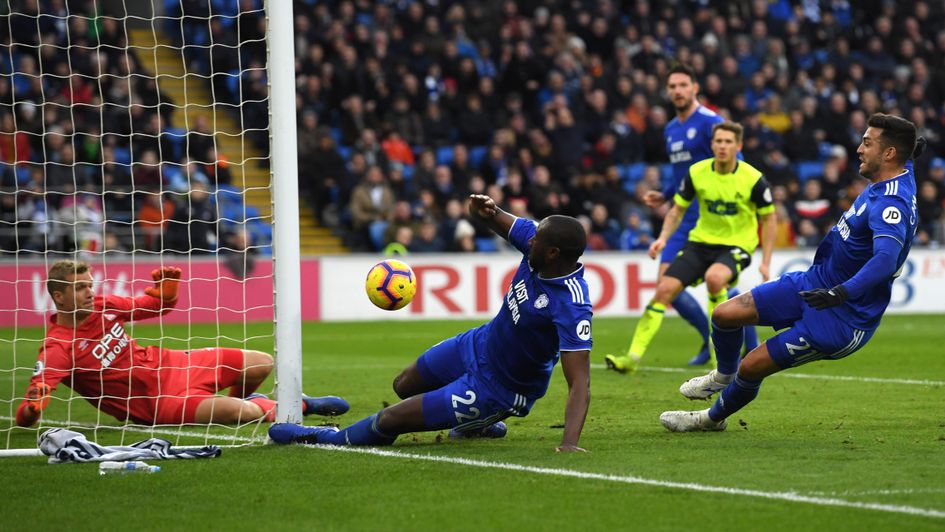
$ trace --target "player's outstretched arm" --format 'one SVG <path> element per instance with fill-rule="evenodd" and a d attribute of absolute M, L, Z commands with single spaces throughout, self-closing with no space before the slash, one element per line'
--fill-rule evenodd
<path fill-rule="evenodd" d="M 509 233 L 516 218 L 498 207 L 495 203 L 493 199 L 486 195 L 472 194 L 470 197 L 469 209 L 470 215 L 484 221 L 494 233 L 508 240 Z"/>
<path fill-rule="evenodd" d="M 820 310 L 840 305 L 849 299 L 856 299 L 862 296 L 873 287 L 888 280 L 895 275 L 897 267 L 897 259 L 902 247 L 898 241 L 892 238 L 881 237 L 874 239 L 874 255 L 854 276 L 845 282 L 829 289 L 823 288 L 800 292 L 801 297 L 813 308 Z"/>
<path fill-rule="evenodd" d="M 556 452 L 587 452 L 577 445 L 585 422 L 590 400 L 590 351 L 585 349 L 580 351 L 561 351 L 561 365 L 569 388 L 565 414 L 565 426 L 561 444 L 556 448 Z"/>

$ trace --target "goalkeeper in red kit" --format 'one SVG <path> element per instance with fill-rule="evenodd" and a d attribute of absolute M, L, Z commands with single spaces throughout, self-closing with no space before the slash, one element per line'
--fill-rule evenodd
<path fill-rule="evenodd" d="M 57 311 L 50 319 L 46 336 L 24 399 L 15 415 L 19 426 L 33 426 L 48 404 L 50 393 L 62 382 L 102 411 L 118 419 L 146 425 L 193 423 L 213 423 L 230 424 L 265 419 L 272 422 L 275 414 L 275 401 L 255 392 L 272 371 L 273 360 L 270 354 L 253 350 L 229 348 L 208 348 L 185 351 L 138 345 L 123 328 L 126 322 L 158 317 L 171 311 L 176 303 L 181 270 L 174 267 L 164 267 L 151 272 L 155 284 L 138 297 L 95 296 L 89 264 L 65 260 L 54 263 L 48 273 L 47 288 Z M 348 403 L 339 397 L 303 397 L 303 414 L 337 415 L 348 411 Z M 228 388 L 228 396 L 216 395 L 218 391 Z"/>

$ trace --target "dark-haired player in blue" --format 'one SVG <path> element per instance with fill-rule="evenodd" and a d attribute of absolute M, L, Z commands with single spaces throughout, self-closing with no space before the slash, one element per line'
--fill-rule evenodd
<path fill-rule="evenodd" d="M 500 437 L 507 433 L 503 419 L 510 416 L 527 416 L 535 401 L 546 394 L 553 368 L 560 358 L 569 390 L 565 413 L 565 428 L 558 452 L 584 451 L 578 445 L 589 403 L 590 360 L 592 309 L 582 263 L 577 262 L 586 247 L 586 236 L 582 224 L 572 217 L 554 215 L 537 222 L 515 217 L 498 208 L 489 196 L 471 195 L 469 212 L 482 220 L 524 254 L 497 315 L 490 322 L 432 346 L 393 381 L 394 390 L 403 400 L 340 431 L 333 428 L 278 424 L 271 426 L 269 436 L 278 443 L 312 443 L 346 445 L 391 445 L 399 434 L 452 428 L 451 437 L 481 436 Z"/>
<path fill-rule="evenodd" d="M 724 121 L 722 117 L 699 103 L 697 98 L 699 87 L 694 71 L 686 65 L 678 64 L 669 71 L 666 87 L 668 95 L 676 111 L 676 117 L 665 126 L 666 151 L 672 166 L 673 178 L 671 182 L 666 183 L 662 191 L 649 191 L 644 198 L 649 207 L 656 209 L 672 198 L 682 182 L 689 174 L 690 167 L 697 162 L 713 157 L 711 146 L 713 126 Z M 697 330 L 703 339 L 700 351 L 689 361 L 689 365 L 703 365 L 710 361 L 709 338 L 709 320 L 701 305 L 688 290 L 683 290 L 671 303 L 679 315 Z M 660 278 L 688 241 L 689 234 L 698 221 L 700 209 L 697 205 L 686 210 L 678 228 L 668 241 L 660 256 L 659 274 Z M 628 353 L 627 357 L 606 356 L 608 367 L 622 371 L 634 370 L 638 361 L 631 358 Z M 754 329 L 746 330 L 745 347 L 748 352 L 758 345 L 757 335 Z M 732 298 L 738 295 L 738 290 L 731 286 L 726 296 Z"/>
<path fill-rule="evenodd" d="M 707 375 L 691 379 L 682 384 L 679 391 L 689 399 L 706 399 L 721 390 L 720 397 L 710 409 L 696 411 L 671 411 L 662 413 L 660 420 L 668 430 L 680 432 L 725 430 L 726 419 L 757 397 L 763 379 L 777 372 L 817 360 L 835 360 L 848 356 L 863 347 L 873 335 L 890 300 L 892 284 L 906 261 L 917 228 L 916 187 L 911 158 L 918 157 L 924 149 L 925 139 L 917 137 L 915 124 L 901 118 L 883 114 L 874 114 L 857 150 L 860 160 L 859 173 L 871 182 L 818 246 L 812 265 L 807 271 L 787 273 L 719 306 L 713 313 L 713 338 L 719 366 Z M 756 324 L 772 326 L 776 331 L 789 327 L 756 348 L 739 363 L 738 358 L 744 326 Z"/>

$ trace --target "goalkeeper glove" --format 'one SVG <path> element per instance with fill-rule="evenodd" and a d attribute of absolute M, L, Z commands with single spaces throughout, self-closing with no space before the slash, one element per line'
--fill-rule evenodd
<path fill-rule="evenodd" d="M 28 388 L 23 402 L 17 410 L 16 421 L 19 426 L 30 426 L 34 424 L 42 412 L 48 405 L 51 388 L 45 383 L 39 384 L 31 384 Z"/>
<path fill-rule="evenodd" d="M 176 267 L 162 267 L 164 268 L 152 270 L 152 278 L 155 282 L 153 287 L 146 288 L 145 293 L 150 296 L 160 299 L 165 302 L 171 302 L 176 300 L 181 274 L 181 269 Z"/>
<path fill-rule="evenodd" d="M 848 292 L 842 285 L 838 285 L 830 289 L 820 288 L 808 291 L 800 291 L 799 294 L 805 301 L 808 305 L 817 310 L 822 310 L 840 305 L 848 299 Z"/>

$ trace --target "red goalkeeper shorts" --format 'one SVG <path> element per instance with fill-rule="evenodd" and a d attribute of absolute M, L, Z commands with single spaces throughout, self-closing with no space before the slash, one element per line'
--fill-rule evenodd
<path fill-rule="evenodd" d="M 241 383 L 241 377 L 244 364 L 244 357 L 241 349 L 229 348 L 205 348 L 191 351 L 166 350 L 162 359 L 162 365 L 158 397 L 155 404 L 155 424 L 169 424 L 194 423 L 197 406 L 203 401 L 214 396 L 218 391 Z"/>

